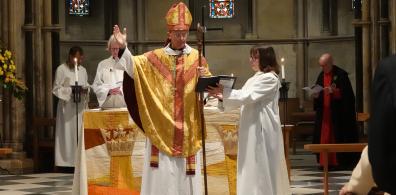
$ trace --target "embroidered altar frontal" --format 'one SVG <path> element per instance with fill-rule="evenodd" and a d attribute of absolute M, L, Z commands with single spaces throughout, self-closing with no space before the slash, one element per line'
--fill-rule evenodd
<path fill-rule="evenodd" d="M 132 164 L 132 154 L 134 143 L 138 128 L 133 122 L 129 120 L 129 116 L 127 111 L 119 110 L 113 111 L 84 112 L 84 136 L 86 160 L 88 187 L 88 195 L 97 194 L 109 193 L 120 194 L 137 194 L 138 189 L 134 187 Z"/>

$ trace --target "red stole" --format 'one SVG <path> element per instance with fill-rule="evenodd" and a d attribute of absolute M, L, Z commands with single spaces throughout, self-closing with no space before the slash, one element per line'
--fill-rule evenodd
<path fill-rule="evenodd" d="M 331 98 L 332 94 L 325 91 L 323 91 L 323 110 L 322 123 L 321 132 L 320 143 L 323 144 L 328 144 L 335 143 L 334 132 L 332 131 L 332 127 L 331 106 Z M 332 81 L 332 72 L 328 73 L 324 73 L 323 86 L 324 88 L 329 87 L 331 87 Z M 334 166 L 337 165 L 336 153 L 329 153 L 328 156 L 328 165 Z M 320 163 L 323 167 L 324 163 L 323 155 L 321 152 L 320 157 Z"/>

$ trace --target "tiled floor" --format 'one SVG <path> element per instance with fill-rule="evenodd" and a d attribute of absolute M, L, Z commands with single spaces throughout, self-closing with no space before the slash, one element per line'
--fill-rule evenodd
<path fill-rule="evenodd" d="M 25 195 L 41 194 L 62 195 L 71 194 L 73 176 L 72 174 L 50 173 L 44 174 L 18 175 L 0 175 L 0 195 Z M 293 194 L 323 194 L 322 172 L 316 168 L 315 158 L 312 154 L 299 150 L 298 150 L 296 155 L 291 155 L 292 167 L 292 188 Z M 330 186 L 329 184 L 330 194 L 338 194 L 338 191 L 349 178 L 351 171 L 336 171 L 330 173 Z"/>
<path fill-rule="evenodd" d="M 292 182 L 291 185 L 293 194 L 323 194 L 323 172 L 317 168 L 316 159 L 315 155 L 305 151 L 301 150 L 297 150 L 296 155 L 291 155 L 290 160 L 291 158 L 292 169 L 291 178 Z M 339 191 L 342 187 L 349 179 L 352 171 L 333 171 L 329 173 L 329 194 L 332 195 L 332 194 L 337 195 Z"/>
<path fill-rule="evenodd" d="M 0 175 L 0 195 L 23 195 L 27 194 L 31 195 L 36 194 L 66 195 L 71 193 L 71 191 L 73 176 L 72 174 L 52 173 L 47 173 L 43 174 L 19 175 Z"/>

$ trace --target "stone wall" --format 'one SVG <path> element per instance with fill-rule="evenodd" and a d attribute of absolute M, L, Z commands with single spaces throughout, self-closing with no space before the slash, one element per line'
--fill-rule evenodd
<path fill-rule="evenodd" d="M 224 31 L 212 31 L 207 33 L 207 37 L 210 41 L 206 43 L 206 56 L 215 74 L 225 74 L 232 73 L 238 77 L 237 87 L 242 86 L 246 79 L 253 74 L 248 65 L 249 50 L 251 46 L 259 44 L 264 45 L 273 45 L 279 58 L 284 57 L 286 60 L 285 64 L 287 80 L 291 82 L 290 97 L 296 97 L 300 86 L 297 87 L 297 74 L 304 74 L 304 85 L 312 84 L 315 77 L 320 71 L 317 67 L 317 58 L 324 52 L 330 52 L 335 56 L 336 62 L 340 64 L 353 75 L 354 71 L 354 57 L 353 28 L 352 24 L 353 12 L 351 8 L 351 0 L 346 1 L 338 0 L 337 5 L 337 30 L 339 35 L 352 37 L 347 40 L 333 41 L 329 43 L 320 41 L 312 42 L 312 38 L 318 39 L 329 36 L 321 31 L 321 1 L 315 0 L 307 0 L 307 32 L 308 37 L 297 37 L 297 14 L 302 11 L 297 8 L 296 1 L 290 0 L 279 1 L 275 0 L 262 1 L 252 0 L 253 5 L 253 13 L 248 13 L 254 17 L 250 19 L 253 24 L 253 32 L 247 32 L 224 19 L 216 19 Z M 164 17 L 171 4 L 177 1 L 158 1 L 154 0 L 138 1 L 124 0 L 126 1 L 118 1 L 119 5 L 118 16 L 120 23 L 128 29 L 128 39 L 131 43 L 129 46 L 135 54 L 140 54 L 154 48 L 161 47 L 163 42 L 166 38 L 166 26 Z M 103 15 L 99 13 L 105 9 L 103 0 L 97 0 L 92 6 L 92 15 L 87 17 L 63 16 L 60 21 L 65 28 L 61 35 L 61 60 L 65 59 L 68 48 L 74 44 L 78 44 L 84 47 L 86 57 L 84 65 L 88 71 L 90 83 L 94 79 L 97 63 L 110 55 L 104 51 L 107 39 L 103 36 L 105 27 Z M 304 72 L 297 72 L 297 49 L 295 45 L 305 39 L 308 46 L 305 52 L 309 58 L 304 66 Z M 195 32 L 190 32 L 189 43 L 194 46 L 195 42 Z M 59 12 L 64 15 L 64 5 L 61 5 Z M 351 76 L 353 87 L 355 82 Z M 184 1 L 188 5 L 190 1 Z"/>

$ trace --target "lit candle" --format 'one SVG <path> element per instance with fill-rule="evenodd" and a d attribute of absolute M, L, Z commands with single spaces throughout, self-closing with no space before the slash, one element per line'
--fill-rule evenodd
<path fill-rule="evenodd" d="M 231 73 L 231 77 L 235 76 L 233 75 L 235 74 Z"/>
<path fill-rule="evenodd" d="M 74 58 L 74 62 L 75 76 L 75 82 L 78 83 L 78 70 L 77 66 L 78 68 L 77 58 Z"/>
<path fill-rule="evenodd" d="M 282 79 L 285 79 L 285 75 L 284 64 L 284 60 L 286 59 L 282 58 L 281 59 L 281 75 Z"/>

